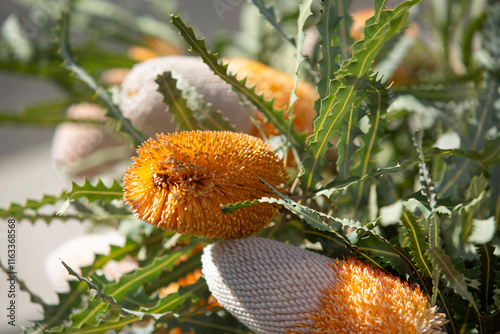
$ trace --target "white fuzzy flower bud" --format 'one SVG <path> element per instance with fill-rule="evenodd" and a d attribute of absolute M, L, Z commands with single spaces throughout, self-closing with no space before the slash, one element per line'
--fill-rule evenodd
<path fill-rule="evenodd" d="M 419 289 L 395 277 L 355 259 L 351 258 L 339 261 L 296 247 L 267 239 L 247 237 L 247 238 L 225 240 L 206 247 L 202 257 L 203 273 L 210 290 L 219 303 L 240 321 L 258 334 L 276 334 L 280 333 L 297 334 L 310 333 L 314 334 L 383 333 L 412 333 L 444 334 L 442 327 L 446 322 L 446 318 L 433 307 Z"/>
<path fill-rule="evenodd" d="M 51 152 L 52 161 L 57 168 L 66 174 L 73 176 L 81 176 L 92 177 L 113 165 L 118 161 L 130 155 L 131 150 L 121 139 L 101 125 L 89 124 L 82 124 L 67 122 L 61 124 L 57 127 L 52 141 Z M 79 120 L 86 120 L 105 121 L 105 110 L 98 105 L 89 103 L 79 103 L 69 107 L 67 113 L 68 118 Z"/>
<path fill-rule="evenodd" d="M 195 88 L 197 93 L 203 96 L 206 102 L 212 103 L 214 110 L 220 110 L 223 116 L 229 119 L 230 123 L 234 125 L 238 131 L 247 133 L 252 125 L 247 107 L 241 104 L 239 96 L 231 90 L 231 86 L 214 74 L 208 66 L 198 57 L 186 56 L 168 56 L 155 58 L 136 64 L 127 75 L 122 83 L 119 99 L 119 105 L 124 115 L 131 120 L 132 124 L 142 131 L 147 136 L 154 137 L 156 133 L 175 132 L 176 124 L 171 122 L 172 115 L 166 111 L 167 105 L 163 101 L 162 95 L 157 90 L 159 85 L 154 81 L 158 75 L 166 71 L 170 71 L 175 79 L 182 78 Z"/>
<path fill-rule="evenodd" d="M 332 259 L 289 245 L 266 239 L 249 237 L 251 238 L 232 239 L 207 246 L 202 257 L 203 272 L 210 290 L 219 303 L 243 323 L 257 333 L 286 333 L 287 329 L 300 328 L 297 323 L 302 322 L 308 323 L 306 317 L 319 306 L 323 290 L 329 287 L 333 273 L 333 269 L 327 265 L 335 263 Z"/>

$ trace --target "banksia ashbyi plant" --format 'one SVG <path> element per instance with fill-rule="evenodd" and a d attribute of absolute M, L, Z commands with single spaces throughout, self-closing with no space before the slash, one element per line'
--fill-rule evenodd
<path fill-rule="evenodd" d="M 229 132 L 199 131 L 186 132 L 157 135 L 157 141 L 151 138 L 139 148 L 133 165 L 127 170 L 124 180 L 124 199 L 140 219 L 164 229 L 201 236 L 221 238 L 231 238 L 251 235 L 266 227 L 277 212 L 276 206 L 269 203 L 262 203 L 228 214 L 222 213 L 221 206 L 233 203 L 256 200 L 262 197 L 276 197 L 272 190 L 257 179 L 260 177 L 274 186 L 282 189 L 287 180 L 287 173 L 282 162 L 267 144 L 260 139 L 248 135 Z"/>
<path fill-rule="evenodd" d="M 8 16 L 0 35 L 0 69 L 19 76 L 38 76 L 60 88 L 60 97 L 13 112 L 0 112 L 0 124 L 59 126 L 53 142 L 55 160 L 67 171 L 60 177 L 70 185 L 66 190 L 0 208 L 0 217 L 20 223 L 59 220 L 85 223 L 90 235 L 99 235 L 103 244 L 112 245 L 96 252 L 86 246 L 75 247 L 86 260 L 70 262 L 71 254 L 52 256 L 51 263 L 70 275 L 62 277 L 51 268 L 48 275 L 70 285 L 58 290 L 58 302 L 47 302 L 29 288 L 38 276 L 19 271 L 18 287 L 43 308 L 43 316 L 33 315 L 34 322 L 22 322 L 18 332 L 149 333 L 246 333 L 406 333 L 499 334 L 500 314 L 500 76 L 500 5 L 499 1 L 377 0 L 363 4 L 351 0 L 251 1 L 228 5 L 231 1 L 200 2 L 208 22 L 215 8 L 213 22 L 225 23 L 228 17 L 239 18 L 240 28 L 201 37 L 196 21 L 173 0 L 151 1 L 132 8 L 108 0 L 60 2 L 48 12 L 41 2 L 16 0 L 35 16 L 44 11 L 55 29 L 39 29 L 36 39 L 22 34 L 26 17 Z M 73 117 L 71 105 L 99 111 L 97 117 Z M 109 236 L 120 235 L 119 247 Z M 76 182 L 71 174 L 88 177 Z"/>
<path fill-rule="evenodd" d="M 443 333 L 442 327 L 446 321 L 444 313 L 440 315 L 418 288 L 411 286 L 397 278 L 354 259 L 336 260 L 290 245 L 267 239 L 251 237 L 218 242 L 205 248 L 202 258 L 203 272 L 208 285 L 215 298 L 236 317 L 257 333 Z"/>

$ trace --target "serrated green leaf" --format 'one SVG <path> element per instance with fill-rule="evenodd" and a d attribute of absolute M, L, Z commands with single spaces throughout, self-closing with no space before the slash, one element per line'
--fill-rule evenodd
<path fill-rule="evenodd" d="M 278 32 L 289 42 L 293 45 L 295 46 L 295 41 L 284 32 L 276 16 L 275 9 L 274 11 L 274 6 L 270 5 L 268 6 L 261 0 L 250 0 L 250 3 L 257 7 L 260 13 L 276 30 Z"/>
<path fill-rule="evenodd" d="M 242 94 L 260 110 L 271 124 L 282 134 L 288 134 L 288 122 L 284 119 L 282 110 L 277 111 L 273 109 L 273 102 L 264 100 L 263 95 L 255 95 L 255 87 L 249 88 L 245 86 L 246 79 L 240 80 L 236 79 L 236 75 L 229 75 L 227 71 L 228 64 L 224 65 L 219 64 L 217 55 L 212 54 L 207 50 L 204 39 L 197 39 L 191 27 L 187 27 L 183 22 L 178 15 L 171 14 L 172 23 L 179 29 L 180 33 L 186 41 L 191 46 L 190 50 L 200 56 L 205 64 L 209 66 L 215 74 L 228 83 L 238 92 Z M 299 152 L 304 145 L 303 136 L 298 134 L 291 128 L 289 140 Z"/>
<path fill-rule="evenodd" d="M 423 275 L 429 278 L 433 277 L 432 271 L 433 269 L 429 259 L 426 254 L 429 244 L 428 237 L 425 236 L 423 229 L 413 215 L 405 210 L 403 210 L 401 222 L 403 227 L 402 232 L 408 242 L 405 246 L 409 248 L 409 253 L 413 261 Z"/>
<path fill-rule="evenodd" d="M 68 272 L 68 274 L 76 277 L 81 282 L 85 282 L 89 288 L 89 289 L 96 290 L 101 299 L 104 300 L 109 303 L 109 304 L 118 308 L 121 308 L 116 302 L 114 298 L 112 296 L 108 296 L 100 291 L 99 287 L 94 284 L 93 282 L 88 279 L 83 277 L 75 271 L 63 261 L 61 260 L 62 263 Z"/>
<path fill-rule="evenodd" d="M 32 210 L 36 212 L 41 208 L 47 205 L 52 205 L 65 198 L 65 193 L 58 196 L 48 195 L 44 194 L 40 200 L 27 199 L 24 205 L 19 204 L 15 203 L 11 203 L 8 208 L 4 209 L 0 209 L 0 217 L 14 217 L 16 218 L 24 214 L 25 211 Z"/>
<path fill-rule="evenodd" d="M 471 304 L 477 313 L 479 313 L 478 309 L 472 294 L 468 291 L 464 276 L 456 270 L 449 257 L 443 249 L 435 247 L 430 247 L 427 252 L 428 255 L 434 267 L 436 267 L 446 278 L 446 284 L 454 289 L 460 296 Z"/>
<path fill-rule="evenodd" d="M 372 172 L 374 168 L 373 156 L 378 152 L 379 142 L 382 137 L 382 133 L 388 124 L 386 119 L 384 117 L 387 111 L 391 92 L 380 82 L 374 82 L 368 84 L 369 93 L 366 101 L 368 112 L 366 116 L 369 122 L 369 126 L 368 131 L 363 133 L 360 138 L 361 138 L 363 142 L 361 147 L 354 153 L 359 157 L 361 170 L 354 168 L 353 172 L 363 176 L 370 172 Z M 355 210 L 357 211 L 360 207 L 364 190 L 364 181 L 362 180 L 359 184 L 355 204 Z"/>
<path fill-rule="evenodd" d="M 260 203 L 260 201 L 258 200 L 254 200 L 252 201 L 247 201 L 235 203 L 230 204 L 222 206 L 221 207 L 222 212 L 226 214 L 227 213 L 231 213 L 235 211 L 255 204 Z"/>
<path fill-rule="evenodd" d="M 380 49 L 387 40 L 401 30 L 405 24 L 409 9 L 422 0 L 405 1 L 392 10 L 383 10 L 386 0 L 374 1 L 375 9 L 375 14 L 366 24 L 363 39 L 354 44 L 352 56 L 349 60 L 344 61 L 331 84 L 330 93 L 321 103 L 320 113 L 314 123 L 314 133 L 307 140 L 307 147 L 303 162 L 304 171 L 301 176 L 302 186 L 306 193 L 318 182 L 320 170 L 324 164 L 323 158 L 328 147 L 328 143 L 345 124 L 345 118 L 348 113 L 357 108 L 364 99 L 360 91 L 367 82 L 366 76 L 370 69 L 372 62 Z"/>
<path fill-rule="evenodd" d="M 426 165 L 422 145 L 422 140 L 423 132 L 420 130 L 415 133 L 414 142 L 419 158 L 419 179 L 423 192 L 427 198 L 430 207 L 429 228 L 429 248 L 436 248 L 440 247 L 440 222 L 437 215 L 437 194 L 429 171 Z M 435 269 L 434 279 L 436 280 L 433 288 L 437 289 L 437 282 L 439 275 L 438 269 Z M 434 295 L 433 300 L 435 300 L 436 295 Z M 437 290 L 435 290 L 436 294 Z"/>
<path fill-rule="evenodd" d="M 175 264 L 175 261 L 179 259 L 181 255 L 189 253 L 193 246 L 186 246 L 183 250 L 164 255 L 156 258 L 152 263 L 129 274 L 122 276 L 118 282 L 113 282 L 105 285 L 101 292 L 118 303 L 120 303 L 129 292 L 138 290 L 141 286 L 158 278 L 162 270 L 172 270 Z M 71 327 L 80 328 L 85 324 L 90 325 L 95 325 L 99 324 L 101 319 L 99 315 L 107 310 L 109 304 L 104 301 L 98 301 L 93 299 L 86 308 L 72 315 L 72 323 Z"/>
<path fill-rule="evenodd" d="M 315 193 L 314 197 L 318 197 L 323 195 L 330 198 L 333 194 L 339 191 L 347 189 L 351 186 L 360 182 L 374 177 L 381 176 L 387 173 L 394 173 L 400 170 L 400 165 L 397 165 L 393 167 L 382 168 L 378 169 L 374 172 L 366 174 L 361 177 L 356 175 L 349 178 L 345 180 L 335 180 L 331 182 L 324 187 L 319 189 Z"/>
<path fill-rule="evenodd" d="M 263 198 L 258 201 L 270 203 L 276 203 L 282 205 L 314 228 L 332 233 L 344 240 L 346 244 L 350 244 L 347 238 L 339 233 L 329 222 L 333 222 L 341 224 L 345 228 L 353 229 L 361 236 L 354 250 L 358 252 L 367 260 L 376 266 L 382 268 L 380 261 L 377 261 L 366 252 L 372 253 L 381 258 L 387 263 L 389 263 L 399 270 L 403 275 L 409 272 L 409 267 L 415 267 L 404 253 L 404 252 L 388 241 L 365 226 L 356 221 L 334 217 L 312 209 L 306 206 L 300 204 L 283 195 L 266 182 L 259 178 L 259 180 L 272 189 L 280 198 Z M 413 270 L 418 274 L 418 270 Z"/>
<path fill-rule="evenodd" d="M 84 179 L 84 182 L 81 186 L 72 181 L 72 187 L 71 191 L 67 192 L 66 195 L 67 198 L 65 202 L 57 213 L 57 215 L 63 215 L 69 207 L 71 202 L 78 199 L 82 198 L 86 198 L 89 202 L 93 202 L 99 200 L 104 204 L 116 199 L 121 199 L 123 195 L 123 189 L 121 185 L 114 179 L 112 184 L 108 187 L 103 183 L 101 179 L 98 179 L 95 185 L 93 185 L 86 179 Z"/>
<path fill-rule="evenodd" d="M 120 109 L 113 101 L 110 95 L 102 86 L 97 83 L 93 77 L 88 74 L 86 70 L 77 63 L 70 49 L 69 38 L 70 15 L 68 11 L 63 11 L 60 18 L 57 23 L 57 27 L 59 43 L 59 53 L 64 62 L 63 65 L 66 69 L 70 71 L 79 79 L 95 92 L 100 101 L 106 106 L 108 111 L 106 116 L 117 120 L 119 125 L 115 130 L 122 133 L 128 137 L 130 142 L 134 144 L 134 146 L 140 145 L 146 138 L 139 130 L 134 127 L 128 119 L 123 116 Z"/>
<path fill-rule="evenodd" d="M 182 96 L 186 101 L 187 105 L 192 112 L 193 117 L 197 120 L 199 125 L 205 130 L 230 131 L 236 131 L 236 129 L 230 124 L 228 119 L 222 115 L 221 110 L 215 110 L 212 104 L 205 101 L 204 97 L 198 93 L 194 87 L 190 85 L 188 81 L 183 79 L 181 76 L 176 77 L 177 83 L 176 85 L 178 89 L 182 91 Z M 173 73 L 175 78 L 175 70 Z"/>
<path fill-rule="evenodd" d="M 182 95 L 182 91 L 177 88 L 177 80 L 172 77 L 172 73 L 170 71 L 166 71 L 156 77 L 155 81 L 158 85 L 158 91 L 163 95 L 163 100 L 168 107 L 167 111 L 173 114 L 173 119 L 177 124 L 177 130 L 186 130 L 190 131 L 199 129 L 198 123 L 194 117 L 191 109 L 187 106 L 187 102 Z"/>
<path fill-rule="evenodd" d="M 322 5 L 321 18 L 317 25 L 318 31 L 321 37 L 320 45 L 322 50 L 322 58 L 319 62 L 321 74 L 321 78 L 318 84 L 318 90 L 321 99 L 325 98 L 329 92 L 330 82 L 340 67 L 340 63 L 343 59 L 347 58 L 347 40 L 348 36 L 347 31 L 349 16 L 347 12 L 351 1 L 343 0 L 337 1 L 331 0 L 323 0 Z M 338 46 L 343 44 L 342 48 Z M 341 49 L 346 48 L 344 52 Z M 338 24 L 342 22 L 341 26 Z"/>
<path fill-rule="evenodd" d="M 480 257 L 480 274 L 479 278 L 480 286 L 480 291 L 479 296 L 483 309 L 483 313 L 488 313 L 490 309 L 490 305 L 494 304 L 494 299 L 493 297 L 496 289 L 495 282 L 498 278 L 498 270 L 500 269 L 499 258 L 495 253 L 495 248 L 490 241 L 489 243 L 476 245 L 476 249 Z"/>

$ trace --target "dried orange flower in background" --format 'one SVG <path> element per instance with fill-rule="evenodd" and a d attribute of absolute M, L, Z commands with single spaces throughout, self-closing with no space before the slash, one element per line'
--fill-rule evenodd
<path fill-rule="evenodd" d="M 260 203 L 226 214 L 222 212 L 221 205 L 276 196 L 269 188 L 258 180 L 258 176 L 278 189 L 283 189 L 288 176 L 283 163 L 272 150 L 270 146 L 258 138 L 244 134 L 229 132 L 201 131 L 186 131 L 184 132 L 157 135 L 157 140 L 150 139 L 137 149 L 138 156 L 126 172 L 124 179 L 124 198 L 139 219 L 167 230 L 200 236 L 223 238 L 231 238 L 251 235 L 266 227 L 277 213 L 277 207 L 267 203 Z"/>
<path fill-rule="evenodd" d="M 293 88 L 295 77 L 287 73 L 277 70 L 262 63 L 242 58 L 234 58 L 229 61 L 228 69 L 231 73 L 236 74 L 238 79 L 247 78 L 246 87 L 255 87 L 256 94 L 264 94 L 264 99 L 269 100 L 274 98 L 273 107 L 276 109 L 284 109 L 284 117 L 288 119 L 288 106 L 291 92 Z M 294 104 L 292 112 L 294 118 L 293 123 L 294 129 L 298 132 L 312 133 L 313 127 L 313 121 L 316 116 L 314 105 L 319 96 L 315 88 L 303 81 L 299 81 L 296 91 L 297 99 Z M 264 117 L 260 112 L 254 111 L 254 116 L 261 124 L 263 130 L 266 135 L 278 135 L 279 133 L 271 124 L 264 122 Z M 252 135 L 259 135 L 258 129 L 254 126 L 248 133 Z"/>
<path fill-rule="evenodd" d="M 250 237 L 230 240 L 224 240 L 205 247 L 202 257 L 202 270 L 209 288 L 216 300 L 235 317 L 257 334 L 313 333 L 318 334 L 370 333 L 411 334 L 423 333 L 434 334 L 444 334 L 443 326 L 446 322 L 445 315 L 437 311 L 417 287 L 413 287 L 394 276 L 387 274 L 364 263 L 351 258 L 340 261 L 287 244 L 263 238 Z"/>

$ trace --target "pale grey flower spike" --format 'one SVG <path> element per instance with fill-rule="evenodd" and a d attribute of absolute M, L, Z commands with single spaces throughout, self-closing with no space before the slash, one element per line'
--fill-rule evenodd
<path fill-rule="evenodd" d="M 207 246 L 202 257 L 203 272 L 210 290 L 219 303 L 243 323 L 256 333 L 269 334 L 286 333 L 287 329 L 299 328 L 298 322 L 309 322 L 304 319 L 310 312 L 317 308 L 324 290 L 330 286 L 333 275 L 333 269 L 327 265 L 335 263 L 331 259 L 297 247 L 262 238 L 250 237 L 246 238 L 226 240 Z"/>
<path fill-rule="evenodd" d="M 293 246 L 263 238 L 249 237 L 245 238 L 225 240 L 206 247 L 202 259 L 202 270 L 210 290 L 219 303 L 240 321 L 258 334 L 302 334 L 309 333 L 322 334 L 379 333 L 440 334 L 444 333 L 442 326 L 447 322 L 445 315 L 437 312 L 437 306 L 431 307 L 429 301 L 418 288 L 382 271 L 353 258 L 342 260 L 336 260 Z"/>
<path fill-rule="evenodd" d="M 214 74 L 211 70 L 200 58 L 192 56 L 166 56 L 152 59 L 136 64 L 127 75 L 122 83 L 119 98 L 119 105 L 124 115 L 131 120 L 132 124 L 149 137 L 154 137 L 156 133 L 162 133 L 175 132 L 176 124 L 171 122 L 171 114 L 166 112 L 167 107 L 163 102 L 163 97 L 157 90 L 159 85 L 154 81 L 158 75 L 166 71 L 170 71 L 175 79 L 182 78 L 195 88 L 197 93 L 203 96 L 206 102 L 212 103 L 214 110 L 220 110 L 223 116 L 229 119 L 230 123 L 240 132 L 248 133 L 251 126 L 250 115 L 247 107 L 241 104 L 239 96 L 231 90 L 231 86 Z"/>

